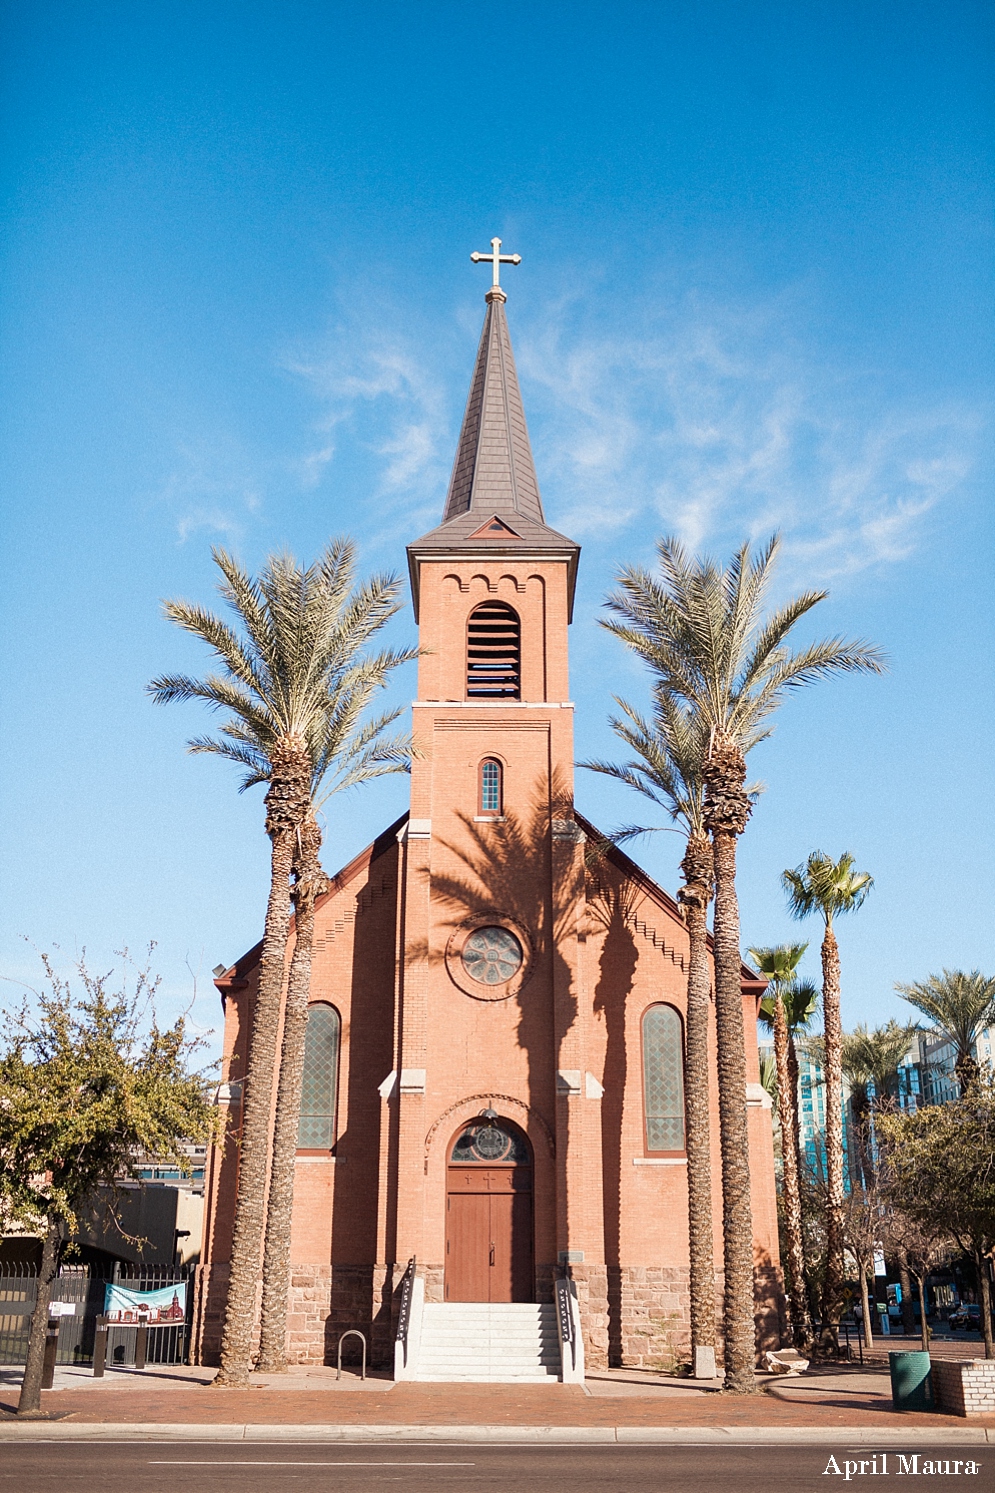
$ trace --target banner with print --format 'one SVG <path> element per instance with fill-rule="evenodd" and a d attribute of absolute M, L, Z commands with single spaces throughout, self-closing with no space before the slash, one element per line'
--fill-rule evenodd
<path fill-rule="evenodd" d="M 112 1282 L 106 1284 L 104 1313 L 109 1322 L 125 1324 L 183 1324 L 186 1312 L 186 1281 L 180 1281 L 155 1290 L 141 1291 L 133 1290 Z"/>

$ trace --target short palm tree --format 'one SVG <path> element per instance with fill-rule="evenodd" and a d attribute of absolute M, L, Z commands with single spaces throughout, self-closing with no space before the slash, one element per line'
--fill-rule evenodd
<path fill-rule="evenodd" d="M 876 1186 L 874 1120 L 875 1110 L 897 1094 L 900 1068 L 918 1031 L 915 1023 L 900 1024 L 892 1018 L 882 1026 L 870 1031 L 864 1024 L 858 1024 L 852 1033 L 843 1034 L 841 1067 L 849 1085 L 856 1132 L 857 1149 L 864 1188 Z"/>
<path fill-rule="evenodd" d="M 799 1170 L 800 1133 L 798 1109 L 797 1057 L 794 1052 L 793 1033 L 806 1027 L 815 1009 L 816 994 L 811 986 L 797 982 L 797 968 L 808 944 L 752 948 L 748 952 L 758 971 L 768 979 L 768 990 L 761 1003 L 760 1018 L 773 1032 L 778 1085 L 778 1109 L 782 1146 L 782 1181 L 792 1334 L 795 1347 L 803 1351 L 810 1346 L 811 1330 L 806 1284 Z M 791 1059 L 794 1054 L 794 1074 Z"/>
<path fill-rule="evenodd" d="M 753 807 L 745 782 L 747 753 L 772 732 L 771 717 L 789 691 L 839 671 L 882 670 L 881 654 L 865 644 L 830 638 L 790 652 L 785 642 L 794 627 L 827 593 L 808 591 L 765 617 L 764 604 L 779 543 L 775 535 L 755 557 L 746 543 L 723 570 L 709 560 L 691 557 L 675 538 L 658 543 L 659 577 L 632 566 L 619 573 L 619 588 L 606 603 L 615 616 L 603 624 L 646 661 L 663 692 L 683 701 L 700 724 L 707 745 L 701 770 L 705 789 L 703 823 L 712 840 L 715 886 L 713 933 L 723 1195 L 725 1384 L 735 1392 L 755 1390 L 754 1268 L 747 1112 L 745 1104 L 746 1060 L 738 899 L 736 889 L 736 849 Z"/>
<path fill-rule="evenodd" d="M 615 697 L 623 716 L 609 718 L 613 729 L 634 755 L 625 763 L 590 761 L 579 764 L 625 783 L 665 811 L 687 836 L 681 868 L 685 883 L 678 893 L 688 931 L 689 947 L 685 1041 L 685 1094 L 689 1224 L 690 1305 L 692 1360 L 696 1373 L 707 1374 L 715 1359 L 715 1305 L 709 1107 L 708 1030 L 711 983 L 707 930 L 707 912 L 713 886 L 711 846 L 703 825 L 704 791 L 701 769 L 706 744 L 698 720 L 672 696 L 657 689 L 652 725 L 624 700 Z M 617 843 L 661 826 L 629 826 L 610 837 Z"/>
<path fill-rule="evenodd" d="M 311 815 L 316 786 L 334 766 L 340 779 L 355 781 L 398 767 L 405 745 L 382 735 L 398 711 L 363 725 L 359 717 L 373 692 L 385 684 L 392 669 L 412 654 L 390 650 L 367 656 L 361 651 L 399 608 L 397 578 L 382 575 L 356 586 L 354 546 L 344 539 L 333 542 L 316 564 L 302 570 L 289 555 L 270 557 L 256 581 L 223 549 L 212 552 L 224 579 L 218 589 L 237 617 L 238 630 L 201 607 L 183 602 L 166 602 L 165 617 L 209 644 L 223 669 L 200 680 L 184 675 L 162 675 L 147 687 L 156 703 L 198 699 L 228 715 L 217 736 L 190 741 L 191 752 L 218 754 L 248 769 L 241 788 L 266 782 L 266 830 L 271 842 L 271 877 L 242 1104 L 242 1123 L 229 1284 L 218 1385 L 246 1384 L 249 1374 L 270 1167 L 269 1132 L 291 913 L 291 875 L 301 873 L 302 834 Z"/>
<path fill-rule="evenodd" d="M 963 1094 L 978 1082 L 979 1068 L 975 1054 L 975 1046 L 979 1033 L 995 1022 L 995 978 L 985 977 L 978 969 L 969 973 L 944 969 L 941 976 L 931 975 L 924 981 L 911 984 L 896 984 L 895 990 L 933 1023 L 934 1028 L 951 1042 L 956 1049 L 955 1070 Z"/>
<path fill-rule="evenodd" d="M 835 918 L 859 910 L 874 884 L 869 873 L 856 871 L 853 856 L 845 852 L 836 863 L 821 851 L 813 851 L 804 865 L 784 872 L 782 878 L 792 914 L 800 919 L 817 912 L 824 920 L 824 934 L 821 949 L 822 971 L 824 1063 L 825 1080 L 827 1213 L 826 1218 L 827 1255 L 822 1300 L 822 1346 L 825 1352 L 838 1352 L 838 1326 L 844 1303 L 845 1275 L 842 1085 L 842 1029 L 840 999 L 840 960 L 834 925 Z"/>

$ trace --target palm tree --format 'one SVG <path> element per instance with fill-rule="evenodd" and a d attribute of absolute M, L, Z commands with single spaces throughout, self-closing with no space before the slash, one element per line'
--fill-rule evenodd
<path fill-rule="evenodd" d="M 855 871 L 853 856 L 845 852 L 836 863 L 821 851 L 813 851 L 804 865 L 783 872 L 782 881 L 788 896 L 791 914 L 801 919 L 817 911 L 824 919 L 824 935 L 821 948 L 825 1074 L 827 1213 L 826 1217 L 827 1257 L 822 1299 L 822 1346 L 826 1352 L 838 1352 L 838 1327 L 843 1305 L 845 1284 L 842 1086 L 842 1030 L 840 1004 L 840 961 L 833 919 L 860 909 L 874 883 L 869 873 Z"/>
<path fill-rule="evenodd" d="M 729 1390 L 746 1393 L 755 1390 L 754 1266 L 747 1113 L 745 1104 L 746 1060 L 738 899 L 736 889 L 736 849 L 753 807 L 745 785 L 747 753 L 771 733 L 770 718 L 788 691 L 839 671 L 882 670 L 881 654 L 864 644 L 833 639 L 809 644 L 792 654 L 785 643 L 792 629 L 827 593 L 809 591 L 765 617 L 762 610 L 779 544 L 775 535 L 755 558 L 745 543 L 725 569 L 689 556 L 676 538 L 658 543 L 660 578 L 632 566 L 619 573 L 620 588 L 607 599 L 617 618 L 603 624 L 642 657 L 657 677 L 659 690 L 684 702 L 699 723 L 707 743 L 701 767 L 705 791 L 703 824 L 712 841 L 715 883 L 713 934 L 723 1200 L 725 1383 Z"/>
<path fill-rule="evenodd" d="M 979 1069 L 974 1050 L 979 1033 L 995 1021 L 995 978 L 984 977 L 978 969 L 969 973 L 944 969 L 941 976 L 931 975 L 924 981 L 911 984 L 895 984 L 896 991 L 933 1023 L 934 1027 L 952 1043 L 956 1050 L 955 1071 L 963 1094 L 978 1082 Z"/>
<path fill-rule="evenodd" d="M 291 912 L 291 874 L 301 875 L 302 833 L 311 813 L 315 786 L 336 761 L 358 781 L 402 756 L 404 744 L 381 737 L 396 710 L 363 727 L 358 718 L 370 696 L 411 653 L 391 650 L 365 657 L 360 651 L 398 609 L 399 580 L 381 575 L 355 586 L 355 547 L 343 538 L 330 545 L 316 564 L 302 570 L 289 555 L 270 557 L 256 581 L 223 549 L 212 552 L 224 579 L 218 590 L 241 624 L 238 631 L 204 608 L 184 602 L 166 602 L 165 617 L 209 644 L 224 670 L 199 680 L 183 675 L 162 675 L 147 686 L 156 704 L 197 699 L 229 714 L 216 737 L 200 737 L 188 743 L 191 752 L 219 754 L 247 769 L 241 788 L 266 782 L 266 830 L 271 842 L 271 878 L 245 1079 L 230 1274 L 217 1385 L 243 1385 L 248 1381 L 270 1166 L 269 1134 Z"/>
<path fill-rule="evenodd" d="M 815 992 L 809 984 L 799 984 L 796 977 L 797 967 L 807 948 L 807 944 L 750 948 L 749 953 L 759 972 L 768 978 L 768 988 L 760 1009 L 760 1018 L 773 1032 L 778 1085 L 778 1107 L 782 1144 L 782 1182 L 793 1343 L 797 1349 L 806 1350 L 810 1345 L 811 1327 L 806 1290 L 799 1157 L 800 1150 L 796 1053 L 792 1075 L 793 1032 L 806 1027 L 815 1007 Z"/>
<path fill-rule="evenodd" d="M 685 1093 L 689 1228 L 689 1271 L 692 1363 L 696 1374 L 709 1378 L 714 1371 L 715 1307 L 709 1108 L 708 1028 L 711 987 L 706 914 L 713 889 L 711 846 L 703 825 L 704 791 L 701 769 L 705 745 L 698 720 L 672 696 L 657 689 L 652 725 L 629 704 L 615 697 L 624 718 L 610 717 L 612 728 L 635 756 L 622 764 L 587 761 L 582 766 L 620 780 L 666 811 L 687 836 L 681 867 L 684 883 L 677 895 L 683 909 L 689 942 L 685 1044 Z M 615 844 L 647 831 L 642 826 L 629 826 L 610 837 Z"/>

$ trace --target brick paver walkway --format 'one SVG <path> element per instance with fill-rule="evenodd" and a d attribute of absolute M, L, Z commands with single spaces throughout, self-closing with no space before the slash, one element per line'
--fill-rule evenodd
<path fill-rule="evenodd" d="M 358 1379 L 335 1388 L 334 1370 L 298 1373 L 243 1390 L 215 1390 L 205 1378 L 210 1371 L 149 1368 L 143 1375 L 111 1371 L 100 1382 L 75 1374 L 60 1374 L 56 1388 L 43 1394 L 43 1409 L 78 1424 L 365 1425 L 600 1427 L 604 1426 L 702 1428 L 710 1427 L 915 1428 L 965 1427 L 965 1420 L 944 1415 L 892 1412 L 887 1369 L 818 1371 L 802 1378 L 770 1380 L 756 1396 L 742 1397 L 625 1370 L 590 1378 L 588 1387 L 553 1385 L 391 1383 L 387 1380 L 370 1380 L 360 1393 Z M 17 1389 L 8 1370 L 0 1390 L 4 1421 L 16 1407 Z M 995 1428 L 995 1416 L 970 1420 L 971 1426 Z"/>

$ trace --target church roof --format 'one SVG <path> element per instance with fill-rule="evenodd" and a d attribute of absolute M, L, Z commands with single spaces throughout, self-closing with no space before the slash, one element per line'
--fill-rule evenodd
<path fill-rule="evenodd" d="M 441 525 L 407 547 L 416 620 L 418 614 L 418 561 L 454 553 L 477 553 L 509 558 L 531 552 L 560 556 L 568 561 L 571 604 L 580 546 L 546 525 L 528 433 L 505 310 L 505 294 L 498 285 L 486 293 L 487 309 Z"/>

